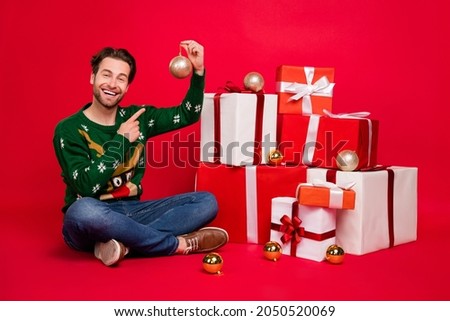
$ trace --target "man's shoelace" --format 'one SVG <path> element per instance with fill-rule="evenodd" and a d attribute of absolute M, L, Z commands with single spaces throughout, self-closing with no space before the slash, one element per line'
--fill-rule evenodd
<path fill-rule="evenodd" d="M 199 246 L 199 242 L 198 237 L 194 237 L 192 238 L 186 239 L 187 247 L 183 253 L 186 254 L 190 253 L 190 252 L 198 250 Z"/>

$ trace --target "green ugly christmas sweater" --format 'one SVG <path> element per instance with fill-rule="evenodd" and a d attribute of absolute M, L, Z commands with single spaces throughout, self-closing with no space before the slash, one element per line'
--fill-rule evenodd
<path fill-rule="evenodd" d="M 147 105 L 142 106 L 132 105 L 126 108 L 118 107 L 115 124 L 111 126 L 104 126 L 91 121 L 82 112 L 91 105 L 86 105 L 77 113 L 59 122 L 55 129 L 53 143 L 56 155 L 62 170 L 62 178 L 66 185 L 64 211 L 80 197 L 92 197 L 102 200 L 109 200 L 123 198 L 138 199 L 142 193 L 141 181 L 145 172 L 146 158 L 145 148 L 147 139 L 153 136 L 184 127 L 194 123 L 199 120 L 202 108 L 205 82 L 203 77 L 194 73 L 191 78 L 190 87 L 185 97 L 180 105 L 166 108 L 158 108 Z M 139 117 L 140 135 L 138 139 L 132 143 L 122 135 L 116 133 L 121 124 L 144 106 L 147 110 Z"/>

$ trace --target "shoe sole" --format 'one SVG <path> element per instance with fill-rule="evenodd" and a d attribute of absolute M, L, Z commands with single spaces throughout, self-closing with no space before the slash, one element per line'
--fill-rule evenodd
<path fill-rule="evenodd" d="M 95 257 L 102 261 L 104 265 L 109 266 L 116 264 L 120 259 L 121 253 L 121 248 L 120 244 L 115 240 L 113 239 L 109 241 L 104 243 L 100 242 L 95 245 L 94 253 Z"/>

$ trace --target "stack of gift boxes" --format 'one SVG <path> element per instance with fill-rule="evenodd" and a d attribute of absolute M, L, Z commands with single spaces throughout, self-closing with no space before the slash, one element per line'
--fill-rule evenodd
<path fill-rule="evenodd" d="M 272 94 L 233 89 L 205 95 L 201 121 L 200 163 L 196 179 L 196 190 L 212 192 L 216 196 L 219 207 L 218 215 L 211 225 L 222 227 L 229 232 L 230 242 L 264 244 L 272 240 L 281 244 L 283 254 L 316 261 L 324 261 L 327 247 L 336 243 L 348 254 L 361 255 L 416 240 L 417 234 L 417 167 L 383 166 L 377 164 L 378 121 L 370 118 L 368 113 L 334 114 L 332 110 L 334 79 L 334 69 L 291 66 L 282 65 L 277 70 L 276 93 Z M 342 153 L 350 154 L 357 160 L 349 170 L 341 157 Z M 269 156 L 282 154 L 282 158 L 274 161 Z"/>

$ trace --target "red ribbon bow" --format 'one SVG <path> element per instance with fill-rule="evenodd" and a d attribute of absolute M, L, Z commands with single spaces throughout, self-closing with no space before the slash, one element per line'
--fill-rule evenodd
<path fill-rule="evenodd" d="M 243 88 L 240 87 L 235 84 L 231 81 L 227 81 L 225 87 L 221 87 L 219 88 L 219 92 L 225 93 L 223 92 L 238 93 L 264 93 L 263 90 L 263 89 L 257 92 L 254 92 L 250 90 Z"/>
<path fill-rule="evenodd" d="M 287 215 L 283 215 L 281 219 L 280 220 L 282 224 L 279 231 L 283 232 L 283 237 L 282 235 L 281 240 L 284 244 L 290 241 L 294 244 L 298 244 L 301 240 L 302 236 L 303 238 L 305 234 L 305 232 L 304 228 L 300 226 L 302 222 L 299 218 L 295 216 L 292 220 Z"/>
<path fill-rule="evenodd" d="M 302 224 L 302 220 L 298 216 L 298 203 L 297 201 L 292 204 L 292 214 L 291 212 L 292 219 L 286 214 L 281 217 L 280 222 L 283 224 L 271 223 L 271 229 L 284 233 L 283 234 L 280 239 L 284 245 L 291 240 L 290 253 L 291 256 L 296 256 L 297 246 L 303 238 L 305 238 L 317 241 L 322 241 L 330 238 L 335 237 L 335 230 L 331 230 L 322 234 L 306 231 L 305 231 L 304 227 L 300 226 Z"/>

